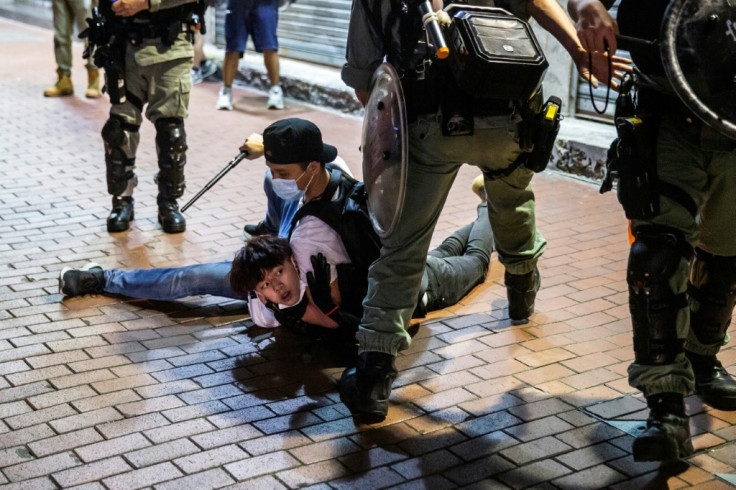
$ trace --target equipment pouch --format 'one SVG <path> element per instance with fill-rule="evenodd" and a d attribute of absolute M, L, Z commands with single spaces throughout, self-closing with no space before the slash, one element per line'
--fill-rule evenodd
<path fill-rule="evenodd" d="M 125 86 L 124 69 L 121 65 L 121 63 L 111 58 L 104 66 L 105 85 L 105 89 L 108 93 L 112 104 L 121 104 L 126 102 L 126 93 Z"/>
<path fill-rule="evenodd" d="M 659 118 L 653 117 L 646 119 L 635 117 L 616 117 L 616 124 L 618 139 L 611 148 L 613 154 L 608 157 L 614 159 L 611 163 L 618 174 L 617 198 L 623 207 L 628 219 L 647 219 L 659 214 L 659 192 L 656 171 L 656 159 L 655 144 L 657 136 Z"/>
<path fill-rule="evenodd" d="M 440 96 L 440 105 L 442 117 L 441 126 L 442 132 L 444 136 L 465 136 L 474 134 L 474 108 L 472 104 L 473 98 L 460 89 L 450 71 L 450 65 L 443 63 L 437 63 L 440 74 L 440 85 L 441 89 Z"/>
<path fill-rule="evenodd" d="M 525 166 L 536 173 L 541 172 L 546 169 L 548 163 L 560 128 L 560 122 L 562 118 L 560 113 L 561 105 L 561 100 L 557 97 L 551 96 L 546 102 L 542 108 L 541 112 L 535 116 L 534 121 L 535 128 L 533 134 L 533 148 L 524 163 Z"/>

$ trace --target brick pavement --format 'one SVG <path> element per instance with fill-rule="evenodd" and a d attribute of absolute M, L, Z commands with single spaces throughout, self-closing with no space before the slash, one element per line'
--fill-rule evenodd
<path fill-rule="evenodd" d="M 653 488 L 668 487 L 725 488 L 736 471 L 736 415 L 703 406 L 694 396 L 687 399 L 697 454 L 680 467 L 633 463 L 630 453 L 632 437 L 646 415 L 645 403 L 626 383 L 626 368 L 632 356 L 624 272 L 627 253 L 625 224 L 614 195 L 598 196 L 597 187 L 550 171 L 536 178 L 540 226 L 550 245 L 540 264 L 544 285 L 531 323 L 514 327 L 508 320 L 500 266 L 495 258 L 487 281 L 456 306 L 433 314 L 416 329 L 413 345 L 396 360 L 400 369 L 388 419 L 378 426 L 355 426 L 332 385 L 342 368 L 323 355 L 306 365 L 297 357 L 302 341 L 288 333 L 254 328 L 240 302 L 205 296 L 169 303 L 100 296 L 61 301 L 56 282 L 61 267 L 94 260 L 106 267 L 174 266 L 229 258 L 242 243 L 241 228 L 263 216 L 262 162 L 243 162 L 187 212 L 189 227 L 184 234 L 166 235 L 157 229 L 153 175 L 156 169 L 152 126 L 144 122 L 139 156 L 136 220 L 130 232 L 109 235 L 104 228 L 108 208 L 100 134 L 109 103 L 81 98 L 45 99 L 40 94 L 54 77 L 51 32 L 0 19 L 0 96 L 4 104 L 0 126 L 0 400 L 0 483 L 10 488 L 288 488 L 309 485 L 325 487 L 476 488 Z M 216 83 L 193 88 L 189 133 L 188 199 L 232 158 L 244 136 L 262 129 L 275 117 L 298 116 L 314 120 L 357 173 L 360 120 L 287 101 L 288 109 L 280 113 L 265 111 L 265 94 L 236 89 L 234 112 L 215 112 Z M 438 226 L 434 242 L 475 215 L 475 199 L 467 189 L 476 171 L 463 167 Z M 720 359 L 736 373 L 736 348 L 727 346 Z M 77 56 L 73 77 L 80 94 L 85 74 Z"/>

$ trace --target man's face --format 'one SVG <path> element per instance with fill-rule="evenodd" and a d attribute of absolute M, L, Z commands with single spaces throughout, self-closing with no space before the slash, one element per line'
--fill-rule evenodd
<path fill-rule="evenodd" d="M 286 259 L 283 263 L 269 270 L 264 271 L 264 279 L 256 285 L 255 292 L 260 296 L 274 303 L 286 306 L 293 306 L 300 300 L 300 281 L 298 272 L 291 259 Z"/>
<path fill-rule="evenodd" d="M 300 163 L 286 164 L 273 164 L 267 161 L 266 164 L 270 169 L 274 179 L 295 180 L 298 188 L 303 190 L 309 181 L 309 179 L 305 174 L 310 174 L 311 165 L 307 165 L 305 170 L 304 165 Z"/>

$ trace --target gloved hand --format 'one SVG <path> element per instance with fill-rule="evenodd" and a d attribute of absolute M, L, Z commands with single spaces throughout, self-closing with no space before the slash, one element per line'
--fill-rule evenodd
<path fill-rule="evenodd" d="M 331 295 L 331 275 L 330 266 L 323 254 L 320 253 L 311 257 L 313 271 L 307 273 L 307 280 L 312 299 L 324 314 L 337 323 L 340 330 L 346 330 L 346 334 L 353 340 L 359 324 L 360 318 L 338 307 L 334 302 Z"/>
<path fill-rule="evenodd" d="M 313 271 L 307 272 L 307 281 L 313 301 L 320 309 L 324 313 L 329 316 L 337 310 L 337 308 L 331 296 L 331 275 L 330 266 L 322 252 L 315 255 L 311 256 L 311 260 Z"/>

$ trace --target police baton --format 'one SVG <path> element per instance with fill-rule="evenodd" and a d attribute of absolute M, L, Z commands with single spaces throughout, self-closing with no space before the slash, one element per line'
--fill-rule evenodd
<path fill-rule="evenodd" d="M 212 179 L 188 202 L 181 208 L 181 212 L 184 212 L 206 192 L 210 189 L 223 177 L 250 154 L 247 152 L 241 152 L 232 160 Z"/>
<path fill-rule="evenodd" d="M 430 42 L 434 47 L 436 55 L 438 59 L 445 59 L 449 54 L 449 49 L 447 45 L 436 15 L 429 0 L 418 3 L 418 9 L 422 16 L 422 23 L 429 36 Z"/>

